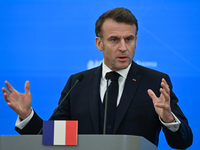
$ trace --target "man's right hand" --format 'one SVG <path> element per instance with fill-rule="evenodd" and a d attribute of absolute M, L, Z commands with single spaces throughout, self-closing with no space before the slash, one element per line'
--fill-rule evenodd
<path fill-rule="evenodd" d="M 29 81 L 26 81 L 25 84 L 25 93 L 20 93 L 13 88 L 9 83 L 8 81 L 5 81 L 5 86 L 6 84 L 7 90 L 4 86 L 2 89 L 4 96 L 4 100 L 9 103 L 7 103 L 10 108 L 11 108 L 19 115 L 20 119 L 24 120 L 25 119 L 30 115 L 32 110 L 31 105 L 32 101 L 31 100 L 30 85 Z"/>

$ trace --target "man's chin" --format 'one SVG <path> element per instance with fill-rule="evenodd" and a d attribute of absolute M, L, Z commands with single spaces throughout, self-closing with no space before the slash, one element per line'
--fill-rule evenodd
<path fill-rule="evenodd" d="M 123 63 L 125 64 L 121 64 L 118 66 L 118 70 L 126 69 L 129 65 L 128 63 Z"/>

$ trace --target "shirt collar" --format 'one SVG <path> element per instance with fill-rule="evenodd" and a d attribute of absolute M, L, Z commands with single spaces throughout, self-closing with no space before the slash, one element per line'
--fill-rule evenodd
<path fill-rule="evenodd" d="M 126 79 L 128 73 L 132 64 L 133 63 L 130 63 L 127 68 L 121 70 L 115 71 L 118 73 L 124 78 Z M 104 61 L 103 60 L 102 67 L 102 76 L 104 79 L 107 72 L 111 72 L 112 70 L 105 65 Z"/>

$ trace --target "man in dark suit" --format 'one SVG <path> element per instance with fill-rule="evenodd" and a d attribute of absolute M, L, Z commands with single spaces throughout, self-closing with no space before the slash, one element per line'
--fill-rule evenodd
<path fill-rule="evenodd" d="M 159 133 L 162 127 L 168 143 L 172 148 L 183 149 L 188 147 L 192 144 L 193 138 L 192 132 L 189 126 L 186 118 L 177 104 L 178 100 L 174 93 L 172 91 L 172 85 L 168 75 L 163 73 L 140 66 L 133 62 L 137 41 L 137 36 L 138 26 L 137 21 L 133 14 L 128 10 L 124 8 L 116 8 L 101 15 L 97 21 L 95 31 L 97 36 L 95 42 L 98 49 L 103 52 L 104 58 L 102 65 L 96 68 L 72 75 L 63 90 L 59 103 L 69 90 L 75 83 L 77 78 L 80 74 L 84 74 L 84 79 L 75 87 L 52 118 L 54 120 L 78 120 L 79 124 L 78 129 L 79 134 L 99 134 L 103 133 L 104 112 L 105 103 L 104 94 L 107 88 L 107 82 L 110 86 L 114 81 L 106 80 L 107 73 L 113 72 L 119 76 L 117 80 L 118 88 L 118 92 L 113 112 L 107 117 L 106 132 L 108 134 L 114 134 L 137 135 L 144 137 L 156 145 L 158 144 Z M 6 81 L 5 83 L 9 92 L 3 87 L 4 99 L 8 104 L 19 116 L 16 125 L 16 130 L 21 134 L 37 134 L 42 127 L 42 119 L 31 109 L 31 101 L 30 86 L 28 80 L 25 84 L 25 93 L 23 94 L 18 92 Z"/>

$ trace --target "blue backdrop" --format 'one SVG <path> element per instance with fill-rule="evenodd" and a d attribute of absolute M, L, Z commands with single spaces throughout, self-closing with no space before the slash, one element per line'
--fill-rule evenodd
<path fill-rule="evenodd" d="M 60 94 L 66 83 L 70 75 L 93 67 L 99 65 L 103 58 L 102 52 L 97 49 L 94 42 L 95 36 L 95 22 L 102 13 L 116 7 L 125 7 L 131 10 L 138 20 L 139 25 L 138 38 L 136 53 L 134 60 L 139 64 L 164 72 L 170 75 L 174 87 L 173 90 L 179 98 L 179 105 L 188 119 L 194 135 L 194 143 L 188 150 L 198 150 L 200 141 L 198 135 L 200 132 L 198 128 L 200 125 L 199 121 L 200 89 L 199 87 L 200 83 L 200 46 L 199 42 L 200 36 L 200 1 L 196 0 L 128 0 L 123 2 L 120 0 L 101 0 L 103 1 L 79 0 L 14 0 L 0 0 L 0 7 L 0 86 L 4 87 L 4 81 L 7 80 L 20 92 L 24 92 L 24 84 L 26 80 L 30 80 L 32 99 L 32 106 L 35 110 L 44 120 L 48 119 L 57 105 Z M 13 130 L 17 116 L 14 111 L 9 108 L 3 98 L 3 93 L 0 99 L 0 114 L 1 118 L 0 129 L 0 135 L 8 135 L 19 134 Z M 160 150 L 171 150 L 161 132 L 159 147 Z"/>

